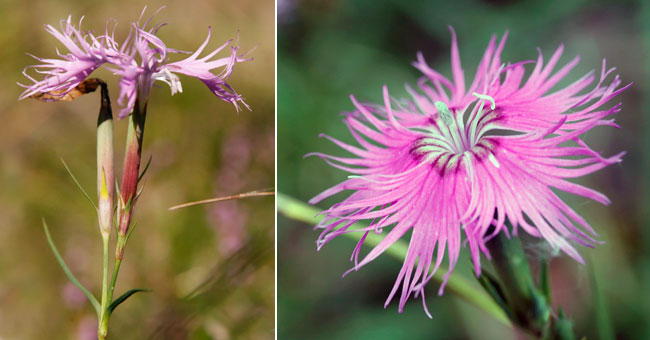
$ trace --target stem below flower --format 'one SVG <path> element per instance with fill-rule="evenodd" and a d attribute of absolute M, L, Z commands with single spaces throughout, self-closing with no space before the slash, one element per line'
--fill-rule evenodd
<path fill-rule="evenodd" d="M 535 336 L 536 339 L 552 340 L 575 340 L 572 328 L 572 322 L 565 316 L 560 307 L 557 313 L 553 312 L 551 301 L 550 286 L 547 287 L 548 274 L 540 274 L 540 289 L 535 283 L 519 237 L 508 238 L 504 233 L 500 233 L 487 243 L 499 281 L 484 273 L 479 280 L 483 279 L 484 287 L 497 301 L 511 319 L 515 325 Z"/>
<path fill-rule="evenodd" d="M 103 235 L 104 245 L 104 265 L 101 308 L 98 330 L 98 339 L 102 340 L 106 338 L 108 331 L 108 324 L 111 312 L 108 307 L 112 304 L 113 295 L 122 259 L 127 238 L 127 234 L 136 199 L 143 138 L 144 126 L 146 115 L 146 103 L 141 106 L 137 100 L 134 110 L 129 117 L 129 122 L 127 136 L 125 157 L 120 195 L 118 202 L 118 216 L 119 220 L 117 242 L 115 256 L 115 263 L 112 276 L 109 284 L 108 269 L 108 248 L 109 234 Z"/>
<path fill-rule="evenodd" d="M 536 286 L 529 267 L 520 241 L 518 237 L 513 237 L 508 239 L 504 233 L 500 233 L 486 244 L 493 258 L 492 262 L 504 287 L 508 299 L 508 303 L 517 324 L 536 333 L 541 333 L 543 326 L 548 322 L 550 311 L 545 297 Z"/>
<path fill-rule="evenodd" d="M 108 332 L 108 320 L 109 316 L 107 312 L 108 307 L 111 301 L 108 291 L 108 264 L 109 254 L 108 250 L 109 242 L 109 237 L 103 237 L 103 274 L 102 287 L 101 306 L 101 310 L 99 318 L 98 337 L 100 339 L 105 339 Z"/>
<path fill-rule="evenodd" d="M 454 294 L 484 311 L 496 320 L 509 327 L 513 326 L 502 309 L 486 294 L 459 274 L 453 273 L 448 279 L 446 290 Z M 323 218 L 319 209 L 295 199 L 282 193 L 277 193 L 277 208 L 278 212 L 291 219 L 314 225 L 318 224 Z M 398 240 L 390 247 L 384 253 L 402 262 L 407 255 L 408 244 L 401 240 Z M 373 247 L 378 245 L 384 237 L 370 232 L 367 237 L 364 244 Z M 441 265 L 433 277 L 433 281 L 442 282 L 444 277 L 448 269 Z M 360 233 L 345 233 L 344 236 L 359 241 Z M 351 226 L 355 229 L 360 229 L 366 226 L 360 223 Z"/>
<path fill-rule="evenodd" d="M 123 255 L 123 251 L 126 241 L 126 237 L 118 236 L 117 244 L 116 249 L 116 255 L 112 278 L 109 287 L 109 300 L 112 300 L 116 283 L 117 278 L 122 260 L 122 258 L 117 256 L 119 254 Z"/>

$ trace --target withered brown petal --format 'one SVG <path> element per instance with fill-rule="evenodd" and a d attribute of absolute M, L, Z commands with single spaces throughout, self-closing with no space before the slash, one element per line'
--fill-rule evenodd
<path fill-rule="evenodd" d="M 46 92 L 35 94 L 30 97 L 41 101 L 53 102 L 51 101 L 71 101 L 82 95 L 94 92 L 99 85 L 105 84 L 101 79 L 95 78 L 88 78 L 82 82 L 77 86 L 73 89 L 66 93 L 62 90 Z"/>

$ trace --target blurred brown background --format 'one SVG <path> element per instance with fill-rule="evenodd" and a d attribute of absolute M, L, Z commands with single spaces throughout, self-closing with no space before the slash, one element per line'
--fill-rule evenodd
<path fill-rule="evenodd" d="M 130 288 L 149 288 L 153 292 L 135 295 L 117 309 L 110 322 L 110 339 L 270 339 L 274 333 L 274 206 L 272 197 L 252 198 L 168 212 L 168 208 L 177 203 L 274 187 L 274 1 L 225 1 L 5 1 L 0 1 L 0 182 L 0 339 L 94 339 L 95 313 L 79 291 L 68 282 L 46 243 L 40 220 L 46 217 L 58 247 L 76 276 L 97 296 L 101 287 L 101 242 L 95 213 L 76 188 L 58 158 L 63 157 L 87 191 L 95 197 L 95 129 L 100 95 L 92 94 L 69 103 L 43 103 L 32 100 L 16 101 L 22 90 L 15 82 L 26 82 L 20 71 L 36 61 L 24 53 L 55 58 L 55 48 L 66 50 L 42 28 L 44 24 L 57 25 L 71 13 L 73 22 L 85 15 L 82 29 L 102 32 L 109 17 L 119 22 L 115 37 L 120 43 L 146 4 L 149 16 L 162 5 L 168 6 L 153 21 L 170 23 L 157 34 L 172 48 L 193 51 L 204 41 L 210 24 L 214 32 L 207 52 L 240 33 L 240 45 L 244 51 L 260 45 L 253 53 L 254 61 L 238 64 L 229 82 L 245 98 L 254 111 L 236 113 L 233 106 L 216 98 L 199 80 L 181 76 L 184 92 L 172 97 L 165 83 L 151 91 L 143 158 L 154 157 L 144 181 L 144 192 L 136 208 L 137 227 L 128 245 L 116 289 L 116 296 Z M 120 175 L 126 124 L 126 120 L 116 122 L 116 171 Z M 117 78 L 104 69 L 92 74 L 109 82 L 114 113 L 119 109 Z M 183 55 L 172 55 L 171 60 L 180 60 Z"/>

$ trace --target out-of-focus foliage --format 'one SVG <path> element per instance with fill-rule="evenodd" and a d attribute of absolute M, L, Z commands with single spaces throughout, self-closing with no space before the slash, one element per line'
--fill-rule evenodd
<path fill-rule="evenodd" d="M 78 191 L 58 158 L 62 156 L 91 195 L 95 196 L 95 132 L 100 95 L 90 94 L 69 103 L 45 103 L 32 100 L 16 101 L 22 91 L 15 82 L 26 82 L 20 70 L 36 61 L 24 53 L 55 58 L 57 41 L 42 28 L 45 23 L 56 26 L 71 13 L 74 22 L 84 15 L 83 29 L 102 33 L 109 17 L 119 22 L 115 36 L 121 41 L 146 4 L 150 15 L 162 5 L 168 5 L 154 20 L 169 23 L 158 34 L 170 47 L 193 52 L 204 40 L 211 24 L 213 35 L 208 49 L 240 34 L 239 44 L 244 51 L 260 45 L 252 54 L 254 61 L 238 64 L 229 83 L 246 98 L 254 111 L 236 113 L 233 106 L 218 99 L 198 80 L 182 76 L 183 92 L 172 97 L 166 84 L 154 89 L 149 103 L 143 158 L 154 157 L 144 180 L 144 191 L 136 208 L 137 227 L 129 242 L 116 289 L 116 296 L 131 288 L 147 288 L 153 291 L 131 297 L 110 320 L 110 339 L 270 339 L 274 333 L 274 306 L 273 197 L 261 197 L 169 211 L 177 203 L 274 187 L 274 1 L 197 1 L 185 2 L 139 1 L 0 1 L 0 119 L 0 339 L 94 339 L 95 314 L 81 293 L 66 280 L 47 244 L 39 219 L 46 217 L 58 248 L 79 279 L 96 294 L 101 290 L 101 241 L 94 210 Z M 120 174 L 127 121 L 116 121 L 116 172 Z M 118 79 L 105 69 L 92 74 L 107 81 L 117 113 Z"/>
<path fill-rule="evenodd" d="M 593 69 L 599 71 L 603 57 L 609 66 L 616 66 L 624 82 L 634 82 L 633 86 L 617 99 L 623 102 L 623 111 L 615 117 L 622 128 L 596 128 L 585 136 L 586 142 L 605 156 L 626 149 L 623 163 L 576 181 L 595 188 L 612 198 L 612 205 L 605 207 L 590 201 L 565 195 L 561 196 L 594 226 L 604 244 L 592 249 L 579 249 L 592 265 L 584 266 L 562 255 L 552 259 L 550 266 L 554 305 L 562 305 L 564 312 L 574 320 L 577 333 L 592 339 L 650 339 L 650 211 L 647 207 L 650 202 L 650 70 L 650 5 L 645 1 L 577 1 L 569 0 L 509 1 L 505 0 L 411 1 L 386 0 L 318 1 L 279 0 L 278 16 L 278 182 L 280 191 L 304 201 L 345 178 L 346 174 L 327 165 L 318 158 L 302 158 L 307 152 L 318 151 L 339 155 L 347 153 L 317 135 L 321 132 L 352 143 L 352 139 L 338 113 L 354 109 L 347 96 L 353 92 L 360 101 L 381 102 L 381 86 L 386 84 L 394 97 L 405 96 L 404 83 L 414 83 L 420 75 L 410 64 L 420 50 L 435 69 L 450 76 L 450 35 L 446 25 L 452 25 L 458 34 L 460 50 L 466 77 L 471 77 L 492 34 L 510 33 L 503 59 L 516 61 L 536 58 L 538 46 L 547 60 L 560 43 L 565 45 L 563 63 L 580 54 L 582 60 L 562 86 Z M 434 320 L 427 319 L 420 302 L 414 299 L 399 316 L 396 303 L 382 307 L 402 263 L 388 257 L 381 257 L 363 269 L 342 279 L 339 275 L 352 266 L 348 260 L 355 243 L 345 238 L 337 239 L 317 253 L 314 245 L 318 234 L 308 226 L 280 216 L 278 220 L 278 334 L 281 339 L 513 339 L 521 337 L 450 294 L 437 298 L 435 283 L 427 287 L 427 302 Z M 549 254 L 542 245 L 528 242 L 525 250 L 533 260 Z M 469 259 L 465 258 L 456 272 L 471 278 Z M 331 198 L 322 207 L 334 202 Z"/>

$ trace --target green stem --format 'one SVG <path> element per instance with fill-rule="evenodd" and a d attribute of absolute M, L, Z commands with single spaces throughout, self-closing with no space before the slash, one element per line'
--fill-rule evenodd
<path fill-rule="evenodd" d="M 107 295 L 107 305 L 103 309 L 103 313 L 100 321 L 99 332 L 101 340 L 101 334 L 105 337 L 108 331 L 108 324 L 110 317 L 112 313 L 109 309 L 109 306 L 112 301 L 115 287 L 118 274 L 121 263 L 121 259 L 116 259 L 115 262 L 113 273 L 109 287 Z"/>
<path fill-rule="evenodd" d="M 490 292 L 495 299 L 502 302 L 501 306 L 511 318 L 514 325 L 527 332 L 536 339 L 551 340 L 575 340 L 572 324 L 571 320 L 565 316 L 560 307 L 556 313 L 553 312 L 551 302 L 551 290 L 547 265 L 543 260 L 539 277 L 539 287 L 535 283 L 520 238 L 515 236 L 508 238 L 504 233 L 500 233 L 487 243 L 498 280 L 487 273 L 479 279 L 484 279 L 484 288 Z"/>
<path fill-rule="evenodd" d="M 98 340 L 105 340 L 107 336 L 108 332 L 108 317 L 103 317 L 100 322 L 100 324 L 98 330 Z"/>
<path fill-rule="evenodd" d="M 111 301 L 113 296 L 119 269 L 121 264 L 121 260 L 117 259 L 115 261 L 115 265 L 113 275 L 110 286 L 109 297 L 109 298 Z"/>
<path fill-rule="evenodd" d="M 109 254 L 108 250 L 109 242 L 109 238 L 105 237 L 103 240 L 103 268 L 102 299 L 102 307 L 105 307 L 109 301 L 108 296 L 108 272 Z"/>
<path fill-rule="evenodd" d="M 115 261 L 112 276 L 109 284 L 108 277 L 108 243 L 105 243 L 104 256 L 104 280 L 103 282 L 101 315 L 99 319 L 98 334 L 98 339 L 105 339 L 108 332 L 108 323 L 112 313 L 110 306 L 113 301 L 114 292 L 119 271 L 121 265 L 124 247 L 126 243 L 127 237 L 118 235 L 116 250 Z"/>
<path fill-rule="evenodd" d="M 512 325 L 503 311 L 493 300 L 478 287 L 459 275 L 455 274 L 451 274 L 446 286 L 446 290 L 451 292 L 484 311 L 505 325 L 511 326 Z M 323 216 L 316 216 L 320 211 L 316 208 L 281 193 L 277 193 L 277 210 L 287 217 L 296 220 L 311 224 L 316 224 L 322 220 Z M 408 249 L 408 244 L 402 240 L 398 240 L 384 252 L 399 260 L 403 260 L 406 256 Z M 382 235 L 378 235 L 373 233 L 369 233 L 366 238 L 364 245 L 375 246 L 379 244 L 383 238 Z M 438 270 L 434 275 L 434 280 L 441 282 L 448 269 L 440 266 Z M 357 233 L 346 233 L 345 236 L 352 238 L 358 241 L 361 236 Z M 364 226 L 360 224 L 355 224 L 351 228 L 363 228 Z"/>
<path fill-rule="evenodd" d="M 127 238 L 122 236 L 118 236 L 116 251 L 115 261 L 113 273 L 109 288 L 109 293 L 108 297 L 109 301 L 112 301 L 115 287 L 122 260 L 125 243 Z"/>
<path fill-rule="evenodd" d="M 518 326 L 536 335 L 542 334 L 550 319 L 550 306 L 547 301 L 547 297 L 536 286 L 519 237 L 508 238 L 504 233 L 500 233 L 486 244 L 492 256 L 492 262 L 499 278 L 504 286 L 509 308 L 512 312 L 513 320 Z"/>
<path fill-rule="evenodd" d="M 98 339 L 105 339 L 108 332 L 108 321 L 109 315 L 107 312 L 108 306 L 111 302 L 109 297 L 108 288 L 108 273 L 109 253 L 108 249 L 109 243 L 109 237 L 105 236 L 103 238 L 103 265 L 102 288 L 101 307 L 101 311 L 99 319 L 100 324 L 98 328 Z"/>

